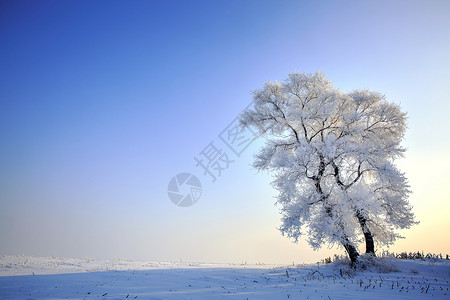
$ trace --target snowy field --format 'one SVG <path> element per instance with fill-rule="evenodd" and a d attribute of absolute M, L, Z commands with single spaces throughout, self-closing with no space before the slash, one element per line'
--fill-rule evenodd
<path fill-rule="evenodd" d="M 450 299 L 450 261 L 420 260 L 411 261 L 395 260 L 388 264 L 390 268 L 397 269 L 396 272 L 383 273 L 373 270 L 354 273 L 345 265 L 335 263 L 327 265 L 319 264 L 290 266 L 214 264 L 200 264 L 114 260 L 70 259 L 64 258 L 42 258 L 18 256 L 0 256 L 0 299 L 127 299 L 219 299 L 223 298 L 238 299 L 407 299 Z"/>

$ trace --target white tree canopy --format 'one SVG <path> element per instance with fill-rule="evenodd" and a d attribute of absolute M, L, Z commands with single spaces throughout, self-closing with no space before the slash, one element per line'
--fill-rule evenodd
<path fill-rule="evenodd" d="M 331 82 L 322 73 L 308 74 L 291 73 L 283 83 L 267 82 L 262 89 L 254 91 L 254 108 L 241 114 L 241 126 L 254 126 L 266 139 L 266 143 L 255 158 L 254 165 L 255 169 L 270 171 L 274 177 L 273 185 L 279 192 L 277 200 L 282 216 L 281 233 L 297 241 L 302 234 L 307 233 L 309 243 L 315 250 L 325 243 L 343 245 L 347 250 L 347 245 L 356 246 L 363 241 L 363 237 L 373 236 L 380 245 L 391 245 L 399 236 L 394 230 L 401 228 L 408 228 L 416 222 L 407 199 L 410 192 L 406 178 L 395 166 L 394 161 L 406 151 L 400 146 L 406 127 L 406 114 L 402 112 L 399 106 L 388 102 L 382 94 L 365 90 L 344 93 L 334 88 Z"/>

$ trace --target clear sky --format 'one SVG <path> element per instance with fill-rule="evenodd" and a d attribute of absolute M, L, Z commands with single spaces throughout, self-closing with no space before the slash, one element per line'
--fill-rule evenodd
<path fill-rule="evenodd" d="M 394 251 L 417 251 L 450 253 L 449 227 L 450 199 L 447 189 L 450 182 L 450 72 L 450 1 L 48 1 L 3 1 L 0 8 L 0 254 L 14 255 L 57 256 L 215 262 L 244 262 L 287 263 L 313 262 L 339 250 L 327 248 L 316 253 L 302 241 L 296 245 L 276 231 L 280 218 L 268 174 L 255 173 L 249 164 L 262 141 L 257 140 L 238 157 L 228 150 L 218 136 L 251 100 L 251 91 L 261 87 L 265 81 L 283 80 L 289 72 L 323 71 L 343 91 L 366 88 L 381 92 L 408 112 L 409 126 L 404 144 L 408 149 L 407 156 L 398 163 L 409 179 L 413 193 L 410 199 L 420 225 L 401 233 L 407 237 L 390 248 Z M 201 180 L 203 189 L 201 199 L 191 207 L 177 207 L 168 199 L 167 186 L 172 177 L 181 172 L 192 172 Z M 212 141 L 235 161 L 213 183 L 195 164 L 194 159 Z"/>

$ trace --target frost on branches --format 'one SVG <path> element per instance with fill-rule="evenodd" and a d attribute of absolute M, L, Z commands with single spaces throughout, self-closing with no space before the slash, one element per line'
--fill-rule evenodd
<path fill-rule="evenodd" d="M 376 92 L 361 90 L 345 93 L 333 88 L 332 84 L 322 73 L 308 74 L 292 73 L 283 83 L 275 82 L 266 83 L 263 89 L 254 92 L 254 108 L 243 113 L 240 120 L 242 126 L 253 126 L 267 139 L 265 145 L 256 156 L 254 163 L 255 169 L 270 171 L 274 177 L 273 185 L 279 192 L 277 200 L 282 216 L 281 233 L 297 241 L 302 234 L 307 234 L 309 244 L 316 250 L 324 244 L 343 246 L 354 264 L 359 255 L 356 247 L 364 241 L 366 245 L 366 252 L 375 254 L 374 241 L 379 245 L 391 245 L 399 236 L 394 230 L 407 228 L 416 223 L 407 199 L 410 192 L 405 176 L 394 166 L 394 160 L 402 155 L 405 150 L 400 145 L 406 127 L 405 120 L 406 116 L 397 105 L 387 102 L 384 96 Z"/>

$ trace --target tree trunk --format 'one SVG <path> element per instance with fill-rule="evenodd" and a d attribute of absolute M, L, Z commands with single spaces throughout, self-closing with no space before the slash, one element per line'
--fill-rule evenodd
<path fill-rule="evenodd" d="M 345 249 L 348 254 L 351 261 L 351 265 L 354 266 L 359 256 L 359 254 L 357 250 L 351 243 L 348 239 L 349 238 L 345 237 L 343 242 L 342 243 Z"/>
<path fill-rule="evenodd" d="M 341 243 L 347 252 L 351 261 L 352 268 L 354 267 L 357 260 L 359 256 L 359 254 L 355 246 L 351 242 L 348 238 L 344 232 L 341 237 L 342 239 Z M 320 178 L 322 177 L 326 167 L 324 161 L 323 156 L 320 156 L 320 163 L 319 168 L 318 175 L 315 180 L 316 191 L 321 195 L 323 195 L 323 193 L 320 182 Z M 333 211 L 331 205 L 325 205 L 326 212 L 331 217 L 329 218 L 333 219 Z M 344 229 L 343 224 L 339 222 L 339 226 L 340 226 L 343 233 Z M 343 186 L 339 179 L 338 180 L 340 185 Z M 338 172 L 337 166 L 334 171 Z"/>
<path fill-rule="evenodd" d="M 366 253 L 372 254 L 375 255 L 374 246 L 374 242 L 372 234 L 366 225 L 367 221 L 363 214 L 361 210 L 355 208 L 355 212 L 356 216 L 357 217 L 365 238 L 366 246 Z M 332 163 L 334 168 L 336 180 L 338 185 L 341 187 L 343 191 L 346 191 L 352 184 L 356 182 L 356 180 L 352 181 L 354 182 L 346 186 L 341 180 L 339 174 L 339 169 L 337 165 L 333 162 Z M 362 174 L 359 169 L 361 165 L 358 168 L 358 178 Z"/>
<path fill-rule="evenodd" d="M 365 218 L 360 210 L 356 210 L 356 217 L 357 217 L 362 230 L 365 238 L 366 248 L 366 253 L 369 254 L 375 255 L 374 246 L 374 242 L 372 234 L 370 230 L 368 229 L 366 224 L 367 222 L 366 218 Z"/>
<path fill-rule="evenodd" d="M 354 267 L 358 257 L 359 257 L 359 254 L 356 248 L 351 242 L 348 237 L 344 232 L 341 237 L 341 242 L 347 253 L 351 261 L 351 265 Z M 327 214 L 332 218 L 333 218 L 332 209 L 330 206 L 327 206 L 326 209 Z M 340 226 L 342 231 L 344 231 L 344 227 L 343 227 L 342 223 L 339 222 L 338 226 Z"/>

